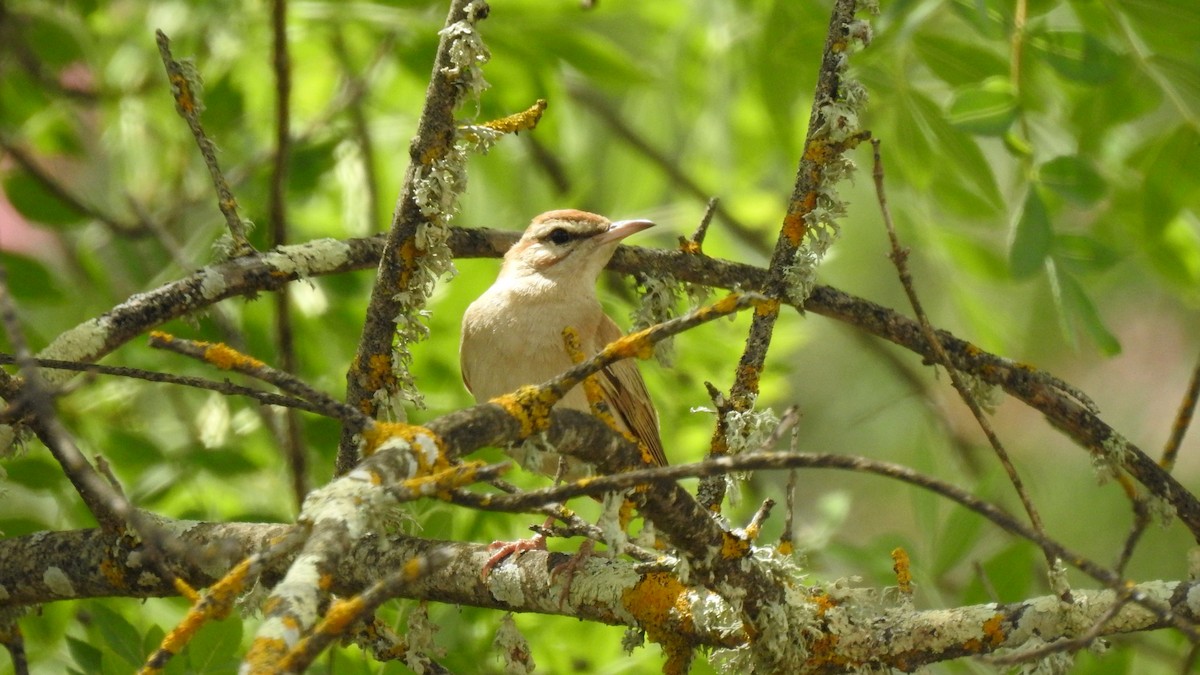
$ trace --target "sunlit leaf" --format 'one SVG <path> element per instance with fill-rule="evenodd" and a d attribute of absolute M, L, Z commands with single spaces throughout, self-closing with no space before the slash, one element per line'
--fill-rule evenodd
<path fill-rule="evenodd" d="M 1182 108 L 1181 112 L 1194 118 L 1200 114 L 1200 65 L 1195 58 L 1188 60 L 1159 55 L 1148 58 L 1147 67 L 1158 71 L 1163 88 L 1171 101 Z"/>
<path fill-rule="evenodd" d="M 1188 218 L 1180 217 L 1174 219 L 1160 230 L 1157 237 L 1147 242 L 1146 250 L 1155 269 L 1167 279 L 1195 298 L 1200 295 L 1200 233 Z"/>

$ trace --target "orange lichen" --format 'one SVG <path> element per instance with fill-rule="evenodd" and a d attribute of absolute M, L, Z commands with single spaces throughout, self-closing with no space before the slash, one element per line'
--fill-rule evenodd
<path fill-rule="evenodd" d="M 840 603 L 829 595 L 822 592 L 812 597 L 811 601 L 816 605 L 817 609 L 816 614 L 818 618 L 822 618 L 829 610 L 837 607 Z"/>
<path fill-rule="evenodd" d="M 745 363 L 740 363 L 736 371 L 736 380 L 742 390 L 753 393 L 758 391 L 762 368 L 753 364 Z"/>
<path fill-rule="evenodd" d="M 258 637 L 253 642 L 245 655 L 240 673 L 271 673 L 278 672 L 278 666 L 287 654 L 287 645 L 282 638 Z"/>
<path fill-rule="evenodd" d="M 750 547 L 750 540 L 729 532 L 722 532 L 722 542 L 720 554 L 725 560 L 734 560 L 743 558 L 749 553 Z"/>
<path fill-rule="evenodd" d="M 782 233 L 787 239 L 792 246 L 799 246 L 803 239 L 807 229 L 807 225 L 804 220 L 803 214 L 811 210 L 815 204 L 815 195 L 807 195 L 800 208 L 793 211 L 789 211 L 785 217 L 782 229 Z"/>
<path fill-rule="evenodd" d="M 125 580 L 122 571 L 122 566 L 110 559 L 106 558 L 100 562 L 99 569 L 101 573 L 111 586 L 122 590 L 125 586 Z"/>
<path fill-rule="evenodd" d="M 179 73 L 170 73 L 169 80 L 174 90 L 176 103 L 180 110 L 190 116 L 194 116 L 197 114 L 195 98 L 192 92 L 190 83 L 185 76 Z"/>
<path fill-rule="evenodd" d="M 647 359 L 653 356 L 654 344 L 650 337 L 650 329 L 645 329 L 627 335 L 617 339 L 607 345 L 602 352 L 607 356 L 619 358 L 632 358 Z"/>
<path fill-rule="evenodd" d="M 222 343 L 210 343 L 199 341 L 196 346 L 204 348 L 203 360 L 223 370 L 252 370 L 262 368 L 265 364 L 261 361 L 252 357 L 242 354 L 236 350 Z"/>
<path fill-rule="evenodd" d="M 185 616 L 163 639 L 158 649 L 150 656 L 141 673 L 159 672 L 170 658 L 181 651 L 204 624 L 211 619 L 219 620 L 228 616 L 238 595 L 244 590 L 248 576 L 252 566 L 251 558 L 243 560 L 212 586 L 205 597 L 201 599 L 191 590 L 193 605 Z M 190 587 L 185 584 L 176 586 L 184 596 L 189 595 Z"/>
<path fill-rule="evenodd" d="M 516 133 L 520 131 L 531 130 L 538 124 L 547 105 L 547 101 L 543 99 L 538 99 L 533 106 L 523 111 L 481 124 L 485 127 L 503 133 Z"/>
<path fill-rule="evenodd" d="M 794 543 L 790 540 L 781 540 L 776 547 L 776 550 L 782 555 L 791 555 L 794 551 Z"/>
<path fill-rule="evenodd" d="M 417 460 L 420 473 L 424 474 L 444 469 L 450 465 L 444 453 L 444 441 L 435 433 L 423 426 L 394 422 L 376 422 L 363 431 L 363 456 L 372 455 L 390 439 L 399 438 L 406 443 Z M 432 458 L 428 454 L 432 449 L 430 442 L 437 449 Z"/>
<path fill-rule="evenodd" d="M 542 389 L 536 386 L 525 386 L 512 393 L 500 396 L 488 401 L 501 407 L 521 425 L 521 437 L 524 438 L 548 428 L 550 411 L 554 404 L 558 402 L 559 397 L 551 391 Z"/>
<path fill-rule="evenodd" d="M 694 623 L 687 597 L 687 588 L 668 572 L 651 572 L 644 575 L 638 583 L 623 593 L 621 602 L 643 629 L 650 640 L 661 645 L 668 658 L 663 672 L 686 672 L 686 667 L 690 662 L 693 645 L 689 636 L 694 632 Z"/>
<path fill-rule="evenodd" d="M 778 314 L 780 307 L 780 301 L 773 298 L 768 298 L 754 302 L 755 314 L 758 316 L 769 316 Z"/>
<path fill-rule="evenodd" d="M 475 461 L 457 465 L 451 466 L 403 481 L 401 488 L 416 494 L 428 494 L 432 492 L 440 493 L 450 489 L 459 487 L 477 482 L 479 469 L 487 464 L 481 461 Z"/>
<path fill-rule="evenodd" d="M 912 579 L 910 565 L 910 559 L 906 551 L 902 547 L 897 547 L 890 553 L 894 563 L 893 568 L 896 575 L 898 587 L 901 593 L 907 595 L 912 595 Z"/>
<path fill-rule="evenodd" d="M 702 254 L 702 250 L 701 246 L 698 242 L 680 237 L 679 244 L 679 250 L 684 253 L 694 255 L 698 255 Z"/>
<path fill-rule="evenodd" d="M 986 639 L 989 646 L 994 648 L 1000 646 L 1006 638 L 1003 626 L 1005 618 L 1004 614 L 997 613 L 991 618 L 984 622 L 982 627 Z"/>

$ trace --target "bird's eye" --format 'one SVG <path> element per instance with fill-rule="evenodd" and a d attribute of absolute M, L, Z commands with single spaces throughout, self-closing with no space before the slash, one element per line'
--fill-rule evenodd
<path fill-rule="evenodd" d="M 557 245 L 563 245 L 572 239 L 571 234 L 565 229 L 560 227 L 552 230 L 546 237 L 553 243 Z"/>

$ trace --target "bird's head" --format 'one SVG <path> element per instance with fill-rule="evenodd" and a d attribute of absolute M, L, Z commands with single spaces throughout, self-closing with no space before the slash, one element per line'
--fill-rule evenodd
<path fill-rule="evenodd" d="M 602 216 L 582 211 L 569 209 L 547 212 L 535 217 L 518 242 L 506 253 L 501 276 L 516 277 L 539 275 L 560 283 L 573 281 L 593 286 L 600 272 L 610 259 L 619 242 L 630 235 L 653 226 L 653 222 L 646 220 L 624 220 L 613 222 Z"/>

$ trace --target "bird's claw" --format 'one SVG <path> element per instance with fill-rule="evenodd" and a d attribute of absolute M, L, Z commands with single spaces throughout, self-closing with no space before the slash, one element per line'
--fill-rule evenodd
<path fill-rule="evenodd" d="M 495 541 L 488 546 L 488 550 L 493 552 L 481 569 L 481 579 L 486 580 L 493 568 L 505 559 L 511 556 L 534 550 L 546 550 L 546 536 L 538 534 L 532 537 L 515 541 Z"/>

